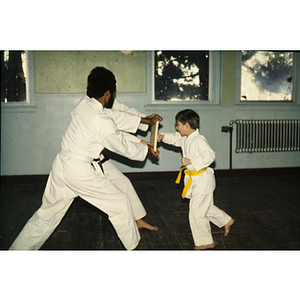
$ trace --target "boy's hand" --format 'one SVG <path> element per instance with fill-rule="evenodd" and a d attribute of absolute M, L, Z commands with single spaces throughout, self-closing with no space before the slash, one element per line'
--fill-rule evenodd
<path fill-rule="evenodd" d="M 154 157 L 159 158 L 159 151 L 157 150 L 158 151 L 154 151 L 154 149 L 152 145 L 151 144 L 147 144 L 148 146 L 148 152 Z"/>
<path fill-rule="evenodd" d="M 164 137 L 164 135 L 158 135 L 157 138 L 158 141 L 161 141 Z"/>
<path fill-rule="evenodd" d="M 182 158 L 181 161 L 183 166 L 187 166 L 187 165 L 191 164 L 191 160 L 187 158 Z"/>

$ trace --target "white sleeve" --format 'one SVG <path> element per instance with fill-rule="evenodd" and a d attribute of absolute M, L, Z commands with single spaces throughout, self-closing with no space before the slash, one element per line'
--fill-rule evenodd
<path fill-rule="evenodd" d="M 127 132 L 134 133 L 136 132 L 140 123 L 141 118 L 137 115 L 133 115 L 124 111 L 120 111 L 115 109 L 104 109 L 105 112 L 108 117 L 111 118 L 117 127 L 118 130 L 121 131 Z"/>
<path fill-rule="evenodd" d="M 126 140 L 138 143 L 142 142 L 140 141 L 142 140 L 135 136 L 135 135 L 123 132 L 122 133 L 124 136 Z"/>
<path fill-rule="evenodd" d="M 138 129 L 139 129 L 143 131 L 147 131 L 149 126 L 150 125 L 146 124 L 140 123 L 138 127 Z"/>
<path fill-rule="evenodd" d="M 134 108 L 132 108 L 128 106 L 123 103 L 120 102 L 116 99 L 115 99 L 113 107 L 113 109 L 126 112 L 136 116 L 143 117 L 143 118 L 147 116 L 147 115 L 140 112 Z M 137 128 L 143 131 L 147 131 L 149 126 L 150 125 L 140 123 Z"/>
<path fill-rule="evenodd" d="M 138 139 L 133 137 L 128 134 L 124 134 L 118 130 L 116 125 L 111 118 L 101 118 L 101 122 L 98 118 L 94 127 L 93 128 L 95 133 L 96 140 L 105 148 L 115 153 L 136 161 L 142 161 L 146 158 L 148 151 L 148 146 L 143 143 L 137 142 Z"/>
<path fill-rule="evenodd" d="M 162 140 L 164 143 L 179 147 L 182 145 L 182 138 L 179 132 L 173 133 L 163 133 L 162 131 L 161 135 L 164 135 L 164 138 Z"/>
<path fill-rule="evenodd" d="M 145 117 L 146 115 L 140 112 L 134 108 L 132 108 L 128 106 L 123 103 L 120 102 L 116 99 L 115 99 L 113 107 L 113 109 L 117 109 L 118 110 L 127 112 L 133 115 L 136 115 L 140 117 Z"/>

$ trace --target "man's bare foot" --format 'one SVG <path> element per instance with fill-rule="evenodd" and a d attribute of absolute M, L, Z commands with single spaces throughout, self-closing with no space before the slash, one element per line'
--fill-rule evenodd
<path fill-rule="evenodd" d="M 228 236 L 230 229 L 230 228 L 234 223 L 234 219 L 231 218 L 229 222 L 224 226 L 225 231 L 224 236 Z"/>
<path fill-rule="evenodd" d="M 210 244 L 204 245 L 194 247 L 195 250 L 203 250 L 210 249 L 215 247 L 215 243 Z"/>
<path fill-rule="evenodd" d="M 144 228 L 150 230 L 157 231 L 159 228 L 157 226 L 153 226 L 144 221 L 145 220 L 140 219 L 138 220 L 136 220 L 137 225 L 138 229 L 140 229 Z"/>

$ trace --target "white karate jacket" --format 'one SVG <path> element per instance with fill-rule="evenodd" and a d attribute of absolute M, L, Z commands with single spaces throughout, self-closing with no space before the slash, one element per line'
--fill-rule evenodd
<path fill-rule="evenodd" d="M 141 140 L 132 135 L 124 134 L 123 132 L 135 133 L 139 126 L 141 117 L 133 114 L 115 109 L 109 109 L 103 108 L 102 104 L 95 99 L 85 95 L 71 113 L 71 120 L 63 136 L 61 146 L 62 150 L 74 153 L 79 156 L 94 158 L 98 158 L 100 153 L 104 148 L 133 160 L 143 161 L 147 155 L 148 149 L 147 145 L 140 143 Z M 117 102 L 117 106 L 126 110 L 126 106 Z"/>
<path fill-rule="evenodd" d="M 165 136 L 162 141 L 168 144 L 182 148 L 182 153 L 183 157 L 191 159 L 191 164 L 186 166 L 189 171 L 195 170 L 198 172 L 207 166 L 207 170 L 200 175 L 192 176 L 192 184 L 187 194 L 186 193 L 186 198 L 191 198 L 191 196 L 195 186 L 197 186 L 197 193 L 206 194 L 212 192 L 215 188 L 215 183 L 214 170 L 208 166 L 215 160 L 215 152 L 211 148 L 204 136 L 200 134 L 197 128 L 196 131 L 191 134 L 187 137 L 181 137 L 180 132 L 172 133 L 160 133 Z M 190 176 L 185 175 L 184 182 L 186 184 Z"/>

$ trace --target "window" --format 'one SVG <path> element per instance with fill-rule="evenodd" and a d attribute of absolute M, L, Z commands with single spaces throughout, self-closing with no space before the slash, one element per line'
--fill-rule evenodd
<path fill-rule="evenodd" d="M 208 89 L 209 51 L 155 51 L 155 99 L 159 101 L 164 100 L 178 101 L 185 100 L 208 100 Z"/>
<path fill-rule="evenodd" d="M 10 51 L 6 50 L 4 51 L 0 51 L 1 83 L 1 103 L 10 103 L 25 104 L 29 103 L 27 94 L 28 88 L 28 84 L 27 79 L 28 75 L 28 57 L 27 52 L 23 51 Z"/>
<path fill-rule="evenodd" d="M 154 51 L 153 56 L 154 72 L 154 102 L 157 103 L 176 102 L 176 103 L 189 101 L 196 103 L 219 103 L 220 99 L 220 78 L 221 74 L 220 69 L 220 52 L 216 51 Z"/>
<path fill-rule="evenodd" d="M 241 102 L 252 101 L 293 101 L 293 67 L 294 57 L 293 52 L 271 51 L 241 51 L 241 85 L 240 100 Z"/>

